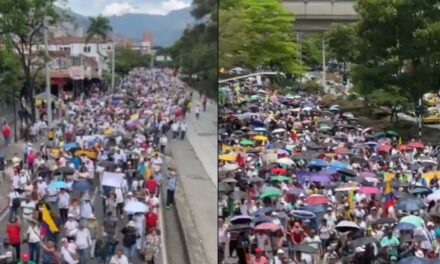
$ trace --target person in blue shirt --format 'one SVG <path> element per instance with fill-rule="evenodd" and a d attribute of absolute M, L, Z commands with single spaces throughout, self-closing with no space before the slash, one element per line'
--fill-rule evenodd
<path fill-rule="evenodd" d="M 167 209 L 168 209 L 173 205 L 174 201 L 174 194 L 177 187 L 177 182 L 176 173 L 173 171 L 172 170 L 169 174 L 168 182 L 167 183 Z"/>

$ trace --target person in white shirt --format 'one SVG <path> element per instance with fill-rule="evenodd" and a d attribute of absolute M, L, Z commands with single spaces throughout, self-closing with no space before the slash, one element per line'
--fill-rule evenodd
<path fill-rule="evenodd" d="M 168 141 L 167 137 L 163 134 L 160 138 L 159 140 L 160 148 L 161 153 L 164 153 L 165 151 L 166 146 L 168 142 Z"/>
<path fill-rule="evenodd" d="M 77 230 L 75 242 L 78 248 L 77 249 L 80 263 L 86 263 L 88 258 L 89 248 L 92 244 L 90 231 L 85 227 L 84 223 L 80 222 L 78 226 L 78 230 Z"/>
<path fill-rule="evenodd" d="M 182 122 L 181 120 L 180 127 L 180 136 L 181 140 L 184 140 L 187 129 L 187 124 L 185 120 L 183 120 Z"/>
<path fill-rule="evenodd" d="M 32 219 L 30 221 L 30 225 L 27 230 L 27 242 L 29 250 L 30 260 L 34 261 L 38 261 L 40 258 L 40 247 L 41 239 L 40 230 L 36 222 L 36 220 Z"/>
<path fill-rule="evenodd" d="M 46 182 L 45 181 L 44 182 L 42 177 L 38 177 L 38 184 L 37 182 L 38 189 L 38 193 L 40 197 L 45 197 L 47 192 L 47 188 L 48 186 Z"/>
<path fill-rule="evenodd" d="M 67 221 L 69 204 L 70 200 L 70 195 L 64 190 L 66 189 L 60 189 L 57 200 L 58 204 L 58 208 L 59 210 L 60 216 L 62 223 L 65 223 Z"/>
<path fill-rule="evenodd" d="M 68 243 L 70 242 L 66 239 L 68 238 L 62 238 L 61 242 L 62 242 L 61 252 L 61 256 L 64 262 L 70 264 L 75 264 L 79 263 L 79 260 L 76 260 L 71 256 L 77 254 L 77 246 L 73 243 Z"/>
<path fill-rule="evenodd" d="M 68 239 L 69 239 L 73 240 L 75 237 L 77 233 L 78 229 L 78 223 L 72 214 L 68 214 L 68 219 L 64 225 L 65 233 Z"/>
<path fill-rule="evenodd" d="M 173 140 L 177 138 L 178 134 L 179 127 L 179 123 L 177 122 L 173 122 L 173 124 L 171 126 L 172 134 L 172 138 Z"/>
<path fill-rule="evenodd" d="M 161 181 L 161 169 L 163 162 L 163 161 L 159 155 L 157 153 L 151 160 L 151 162 L 153 166 L 153 177 L 156 181 L 160 187 Z"/>
<path fill-rule="evenodd" d="M 120 249 L 118 249 L 116 253 L 110 260 L 109 264 L 129 264 L 129 262 L 128 258 L 124 255 L 123 256 L 123 251 Z"/>
<path fill-rule="evenodd" d="M 21 199 L 21 196 L 19 192 L 13 187 L 11 187 L 11 189 L 8 195 L 9 211 L 9 221 L 15 217 L 17 216 L 19 207 Z M 14 200 L 18 200 L 18 205 L 16 201 L 15 203 Z"/>
<path fill-rule="evenodd" d="M 22 201 L 20 206 L 22 209 L 22 228 L 23 230 L 27 230 L 27 229 L 29 225 L 29 221 L 33 218 L 33 215 L 36 209 L 36 202 L 32 200 L 30 195 L 26 195 L 25 199 Z"/>

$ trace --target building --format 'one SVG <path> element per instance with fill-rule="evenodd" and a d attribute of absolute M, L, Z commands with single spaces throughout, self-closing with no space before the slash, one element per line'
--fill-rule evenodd
<path fill-rule="evenodd" d="M 140 52 L 144 54 L 148 53 L 151 53 L 153 49 L 153 37 L 151 32 L 145 32 L 144 31 L 142 40 L 133 44 L 132 49 L 142 51 Z"/>
<path fill-rule="evenodd" d="M 98 75 L 101 76 L 103 70 L 109 70 L 109 63 L 111 59 L 112 45 L 112 40 L 105 40 L 101 38 L 92 38 L 86 44 L 86 37 L 62 36 L 64 37 L 51 38 L 49 41 L 49 51 L 64 51 L 68 52 L 71 57 L 84 56 L 90 58 L 94 58 L 97 64 L 98 70 Z"/>

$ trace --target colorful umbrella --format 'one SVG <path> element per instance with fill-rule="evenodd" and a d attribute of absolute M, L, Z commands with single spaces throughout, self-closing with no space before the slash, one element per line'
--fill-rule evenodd
<path fill-rule="evenodd" d="M 315 159 L 311 160 L 308 164 L 308 167 L 325 167 L 329 166 L 328 162 L 322 159 Z"/>
<path fill-rule="evenodd" d="M 348 168 L 348 164 L 344 163 L 345 162 L 336 161 L 332 161 L 330 164 L 330 168 L 333 169 L 337 170 L 340 169 Z"/>
<path fill-rule="evenodd" d="M 256 226 L 254 230 L 259 231 L 273 231 L 271 232 L 281 229 L 281 226 L 273 223 L 262 223 L 257 226 Z"/>
<path fill-rule="evenodd" d="M 369 194 L 380 194 L 381 192 L 379 188 L 375 187 L 366 186 L 362 186 L 361 188 L 360 186 L 359 192 Z"/>
<path fill-rule="evenodd" d="M 440 200 L 440 192 L 435 192 L 433 193 L 428 195 L 426 198 L 428 201 L 435 201 Z"/>
<path fill-rule="evenodd" d="M 267 141 L 268 139 L 268 137 L 266 136 L 258 135 L 253 138 L 256 140 L 263 141 Z"/>
<path fill-rule="evenodd" d="M 144 213 L 148 211 L 148 206 L 145 204 L 141 202 L 137 201 L 130 201 L 132 202 L 128 202 L 124 207 L 124 211 L 130 214 L 140 213 Z"/>
<path fill-rule="evenodd" d="M 293 195 L 300 195 L 302 192 L 302 194 L 306 194 L 306 191 L 303 189 L 296 187 L 292 188 L 287 191 L 288 194 Z"/>
<path fill-rule="evenodd" d="M 49 185 L 48 187 L 50 188 L 57 189 L 65 188 L 67 187 L 67 183 L 63 181 L 52 181 Z"/>
<path fill-rule="evenodd" d="M 402 218 L 401 218 L 400 222 L 409 223 L 410 223 L 416 226 L 422 226 L 424 225 L 424 221 L 421 217 L 413 215 L 409 215 Z"/>
<path fill-rule="evenodd" d="M 255 143 L 247 139 L 244 139 L 240 141 L 240 145 L 247 146 L 255 145 L 253 144 Z"/>
<path fill-rule="evenodd" d="M 277 160 L 277 163 L 282 164 L 288 165 L 290 166 L 296 163 L 291 159 L 286 157 L 282 158 L 281 158 Z"/>
<path fill-rule="evenodd" d="M 74 190 L 78 190 L 83 192 L 88 191 L 92 188 L 91 184 L 86 180 L 75 181 L 72 187 Z"/>
<path fill-rule="evenodd" d="M 389 152 L 392 148 L 392 146 L 388 144 L 384 144 L 382 145 L 381 145 L 376 149 L 380 152 Z"/>
<path fill-rule="evenodd" d="M 271 181 L 286 181 L 290 180 L 290 178 L 285 176 L 279 175 L 275 175 L 277 176 L 273 176 L 271 177 Z"/>
<path fill-rule="evenodd" d="M 359 189 L 359 187 L 352 183 L 345 183 L 341 185 L 336 188 L 335 191 L 339 192 L 342 191 L 354 191 Z"/>
<path fill-rule="evenodd" d="M 326 204 L 328 203 L 328 199 L 327 197 L 323 195 L 315 194 L 310 196 L 305 199 L 305 203 L 310 205 L 311 204 Z"/>
<path fill-rule="evenodd" d="M 254 129 L 254 131 L 263 132 L 267 131 L 267 129 L 262 127 L 258 127 Z"/>
<path fill-rule="evenodd" d="M 218 159 L 222 161 L 235 161 L 236 159 L 236 157 L 232 155 L 228 154 L 223 154 L 225 155 L 220 155 Z"/>
<path fill-rule="evenodd" d="M 399 136 L 398 132 L 397 132 L 393 130 L 390 130 L 386 131 L 386 134 L 393 136 Z"/>
<path fill-rule="evenodd" d="M 425 147 L 423 143 L 421 142 L 415 141 L 413 141 L 408 144 L 406 145 L 409 147 L 414 148 L 418 148 L 423 149 Z"/>
<path fill-rule="evenodd" d="M 414 230 L 416 227 L 417 226 L 411 223 L 401 222 L 397 224 L 394 228 L 398 230 Z"/>
<path fill-rule="evenodd" d="M 282 195 L 282 191 L 280 189 L 273 187 L 265 187 L 262 191 L 260 195 L 260 199 L 262 199 L 268 197 L 273 197 L 280 196 Z"/>

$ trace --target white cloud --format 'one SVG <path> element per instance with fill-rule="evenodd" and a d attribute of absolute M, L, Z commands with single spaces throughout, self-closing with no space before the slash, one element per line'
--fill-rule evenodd
<path fill-rule="evenodd" d="M 103 11 L 103 15 L 105 16 L 118 15 L 116 16 L 122 15 L 128 13 L 140 13 L 138 9 L 135 7 L 129 4 L 129 3 L 124 2 L 122 3 L 112 3 L 106 6 Z"/>
<path fill-rule="evenodd" d="M 169 0 L 162 2 L 159 6 L 149 7 L 149 10 L 145 10 L 146 13 L 150 14 L 165 15 L 172 11 L 177 10 L 188 7 L 190 6 L 190 2 L 186 1 L 178 0 Z"/>

